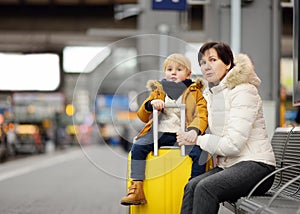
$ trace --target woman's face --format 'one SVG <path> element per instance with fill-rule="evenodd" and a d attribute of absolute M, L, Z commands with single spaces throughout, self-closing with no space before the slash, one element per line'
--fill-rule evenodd
<path fill-rule="evenodd" d="M 208 82 L 217 84 L 218 83 L 221 81 L 228 71 L 230 67 L 230 65 L 228 65 L 224 64 L 222 60 L 219 58 L 217 53 L 215 49 L 213 48 L 206 50 L 203 55 L 202 58 L 199 63 L 201 67 L 201 70 L 204 76 L 204 77 Z"/>

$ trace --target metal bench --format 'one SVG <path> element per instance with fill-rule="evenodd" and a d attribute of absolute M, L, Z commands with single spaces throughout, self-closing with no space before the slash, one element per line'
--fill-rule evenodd
<path fill-rule="evenodd" d="M 272 213 L 282 213 L 286 214 L 293 213 L 300 213 L 300 141 L 300 127 L 296 127 L 294 128 L 277 128 L 275 131 L 271 141 L 272 146 L 275 154 L 277 166 L 275 172 L 271 174 L 256 185 L 248 195 L 238 200 L 236 204 L 236 213 L 242 214 L 247 213 L 265 213 L 263 214 Z M 275 175 L 275 179 L 272 188 L 263 196 L 253 196 L 253 193 L 258 186 L 269 177 Z"/>

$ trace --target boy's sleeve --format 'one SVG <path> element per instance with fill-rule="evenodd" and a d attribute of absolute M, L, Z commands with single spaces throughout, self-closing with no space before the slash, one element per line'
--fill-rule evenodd
<path fill-rule="evenodd" d="M 206 129 L 207 129 L 208 123 L 208 118 L 207 103 L 201 91 L 199 90 L 196 94 L 195 98 L 196 100 L 196 109 L 195 113 L 194 118 L 187 128 L 188 129 L 195 128 L 199 130 L 200 132 L 200 134 L 204 134 Z"/>
<path fill-rule="evenodd" d="M 153 106 L 152 108 L 151 101 L 153 100 L 148 100 L 145 104 L 145 109 L 148 111 L 153 111 Z"/>
<path fill-rule="evenodd" d="M 150 120 L 152 113 L 152 111 L 147 108 L 146 107 L 147 103 L 152 100 L 151 95 L 150 93 L 150 96 L 144 101 L 140 107 L 137 112 L 137 115 L 142 122 L 146 123 Z"/>
<path fill-rule="evenodd" d="M 157 93 L 156 91 L 152 91 L 145 101 L 142 104 L 137 112 L 137 116 L 138 116 L 140 120 L 146 123 L 151 119 L 151 117 L 153 110 L 151 105 L 150 102 L 155 99 L 159 99 L 163 100 L 164 96 L 164 93 Z"/>

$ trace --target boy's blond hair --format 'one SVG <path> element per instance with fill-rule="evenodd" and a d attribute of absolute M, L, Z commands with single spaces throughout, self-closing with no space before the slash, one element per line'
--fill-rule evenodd
<path fill-rule="evenodd" d="M 182 65 L 187 69 L 187 73 L 191 73 L 191 63 L 189 59 L 183 55 L 181 54 L 175 53 L 170 55 L 165 59 L 164 64 L 163 71 L 165 71 L 168 64 L 173 63 L 174 63 L 174 62 Z"/>

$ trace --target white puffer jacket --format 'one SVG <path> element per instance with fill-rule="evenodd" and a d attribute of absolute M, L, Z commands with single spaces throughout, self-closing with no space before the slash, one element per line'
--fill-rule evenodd
<path fill-rule="evenodd" d="M 207 88 L 203 94 L 207 102 L 209 127 L 211 133 L 198 137 L 197 143 L 202 149 L 214 155 L 218 155 L 218 166 L 224 168 L 229 167 L 239 162 L 251 160 L 261 162 L 275 166 L 275 159 L 273 151 L 267 135 L 265 120 L 263 115 L 262 102 L 257 89 L 261 82 L 255 72 L 253 64 L 247 55 L 241 54 L 237 54 L 234 59 L 235 67 L 229 71 L 220 84 L 209 89 Z"/>

